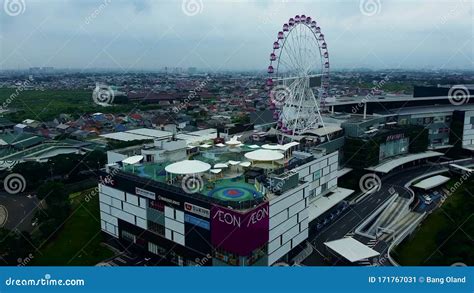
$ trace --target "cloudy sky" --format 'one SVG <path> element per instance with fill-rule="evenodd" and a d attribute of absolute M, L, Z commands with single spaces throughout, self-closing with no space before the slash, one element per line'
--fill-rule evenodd
<path fill-rule="evenodd" d="M 327 40 L 332 68 L 353 68 L 474 69 L 474 0 L 415 0 L 411 1 L 397 0 L 315 0 L 311 1 L 273 0 L 266 1 L 168 0 L 0 0 L 4 4 L 0 8 L 0 69 L 13 69 L 40 66 L 51 66 L 61 68 L 113 68 L 125 71 L 135 69 L 159 69 L 163 67 L 195 67 L 212 70 L 229 69 L 265 69 L 268 64 L 268 57 L 277 33 L 288 18 L 298 14 L 306 14 L 317 20 Z"/>

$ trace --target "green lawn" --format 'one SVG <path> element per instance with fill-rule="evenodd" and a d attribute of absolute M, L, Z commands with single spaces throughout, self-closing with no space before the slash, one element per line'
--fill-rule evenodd
<path fill-rule="evenodd" d="M 461 262 L 470 265 L 474 265 L 474 244 L 472 239 L 474 239 L 474 218 L 472 208 L 474 204 L 474 197 L 465 189 L 472 190 L 474 185 L 472 181 L 466 183 L 452 194 L 441 207 L 428 216 L 414 234 L 401 243 L 393 252 L 393 256 L 400 265 L 407 266 L 432 265 L 450 265 L 457 262 Z"/>
<path fill-rule="evenodd" d="M 93 103 L 92 96 L 92 91 L 78 90 L 26 90 L 18 93 L 11 101 L 7 108 L 16 109 L 18 112 L 7 115 L 7 117 L 17 122 L 27 118 L 43 121 L 51 120 L 61 113 L 74 113 L 81 114 L 85 112 L 91 112 L 100 107 Z M 11 95 L 16 93 L 16 89 L 10 88 L 0 88 L 0 100 L 3 104 Z"/>
<path fill-rule="evenodd" d="M 100 222 L 98 194 L 93 195 L 92 188 L 79 194 L 71 195 L 73 210 L 71 217 L 66 222 L 56 236 L 40 249 L 41 255 L 36 254 L 31 265 L 58 266 L 81 266 L 94 265 L 107 258 L 113 256 L 113 252 L 101 245 L 102 237 L 100 231 Z M 91 200 L 87 201 L 88 197 Z"/>
<path fill-rule="evenodd" d="M 100 111 L 104 111 L 104 108 L 94 103 L 92 97 L 92 90 L 57 90 L 53 89 L 41 90 L 29 90 L 19 91 L 15 88 L 0 88 L 0 105 L 6 102 L 5 108 L 15 111 L 4 116 L 14 122 L 20 122 L 28 118 L 40 121 L 48 121 L 58 117 L 59 114 L 64 113 L 71 114 L 77 118 L 86 113 L 92 113 Z M 160 105 L 136 104 L 128 103 L 130 104 L 116 104 L 112 107 L 106 107 L 107 113 L 127 113 L 135 111 L 138 109 L 143 110 L 159 109 Z"/>

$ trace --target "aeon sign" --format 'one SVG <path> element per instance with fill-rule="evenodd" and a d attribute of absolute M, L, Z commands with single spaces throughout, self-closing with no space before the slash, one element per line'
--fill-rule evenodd
<path fill-rule="evenodd" d="M 220 222 L 225 224 L 234 226 L 236 228 L 242 228 L 242 217 L 231 212 L 222 210 L 218 210 L 214 215 L 213 218 Z M 243 224 L 248 227 L 257 223 L 262 220 L 266 217 L 268 217 L 268 207 L 264 208 L 261 208 L 256 211 L 252 212 L 248 220 L 244 219 L 247 222 Z"/>
<path fill-rule="evenodd" d="M 223 249 L 237 254 L 243 256 L 249 255 L 254 250 L 268 242 L 269 236 L 269 203 L 265 203 L 245 213 L 244 213 L 214 205 L 211 210 L 211 241 L 214 247 Z"/>

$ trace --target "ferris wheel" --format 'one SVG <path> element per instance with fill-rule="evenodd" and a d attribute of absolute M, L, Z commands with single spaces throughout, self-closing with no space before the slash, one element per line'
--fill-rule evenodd
<path fill-rule="evenodd" d="M 278 32 L 277 39 L 273 44 L 273 50 L 270 56 L 270 64 L 267 69 L 269 75 L 266 84 L 270 92 L 270 108 L 273 112 L 273 117 L 277 122 L 277 128 L 284 136 L 301 135 L 309 130 L 324 126 L 320 113 L 325 110 L 325 101 L 329 93 L 329 55 L 325 39 L 318 24 L 311 17 L 303 15 L 297 15 L 282 26 L 282 30 Z"/>

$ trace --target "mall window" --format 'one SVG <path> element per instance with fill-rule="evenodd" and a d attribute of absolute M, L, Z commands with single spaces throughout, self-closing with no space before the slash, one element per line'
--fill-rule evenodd
<path fill-rule="evenodd" d="M 165 234 L 165 228 L 164 226 L 154 222 L 150 221 L 148 221 L 148 230 L 157 234 L 161 236 L 164 236 Z"/>
<path fill-rule="evenodd" d="M 240 264 L 240 259 L 238 255 L 230 252 L 228 252 L 220 248 L 217 248 L 214 253 L 214 257 L 217 259 L 222 261 L 230 265 L 237 266 L 241 265 Z"/>
<path fill-rule="evenodd" d="M 401 138 L 403 139 L 392 140 L 380 145 L 379 154 L 379 158 L 380 160 L 384 160 L 384 159 L 402 154 L 408 153 L 409 145 L 409 138 Z"/>
<path fill-rule="evenodd" d="M 317 180 L 321 177 L 320 172 L 321 174 L 321 170 L 319 170 L 313 173 L 313 181 Z"/>
<path fill-rule="evenodd" d="M 166 249 L 163 248 L 151 242 L 148 242 L 148 251 L 152 253 L 157 255 L 164 256 L 166 255 Z"/>
<path fill-rule="evenodd" d="M 327 183 L 325 183 L 321 185 L 321 193 L 325 192 L 327 189 Z"/>
<path fill-rule="evenodd" d="M 432 146 L 436 146 L 442 144 L 442 139 L 433 139 L 432 142 Z"/>
<path fill-rule="evenodd" d="M 127 241 L 129 241 L 135 243 L 136 241 L 136 236 L 133 234 L 125 230 L 122 230 L 121 234 L 122 238 L 123 239 Z"/>
<path fill-rule="evenodd" d="M 438 133 L 449 133 L 450 129 L 447 127 L 443 127 L 438 129 Z"/>
<path fill-rule="evenodd" d="M 264 246 L 260 248 L 253 251 L 252 251 L 251 255 L 245 258 L 245 265 L 249 266 L 254 264 L 255 263 L 267 254 L 267 245 L 264 245 Z"/>
<path fill-rule="evenodd" d="M 435 117 L 434 118 L 434 122 L 444 122 L 444 116 L 437 116 Z"/>
<path fill-rule="evenodd" d="M 311 200 L 316 197 L 317 193 L 316 195 L 316 189 L 314 189 L 310 191 L 309 194 L 309 199 Z"/>
<path fill-rule="evenodd" d="M 169 260 L 175 264 L 179 266 L 183 266 L 184 265 L 184 261 L 183 257 L 175 253 L 174 251 L 170 251 L 168 255 L 170 256 Z"/>

